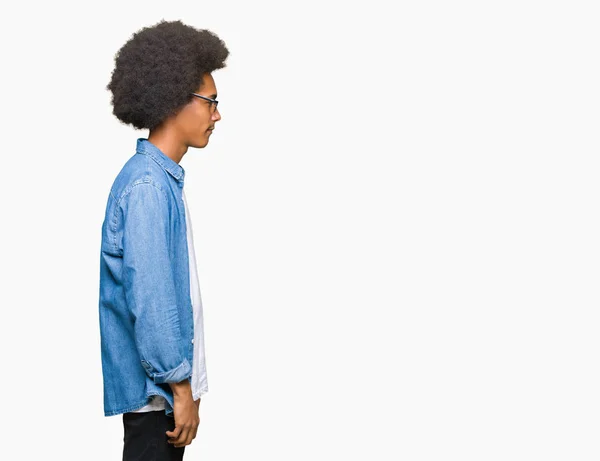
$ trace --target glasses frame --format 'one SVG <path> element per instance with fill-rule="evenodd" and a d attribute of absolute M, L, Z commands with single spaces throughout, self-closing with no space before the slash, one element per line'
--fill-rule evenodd
<path fill-rule="evenodd" d="M 218 105 L 218 101 L 215 99 L 210 98 L 196 93 L 190 93 L 190 94 L 210 102 L 211 108 L 213 107 L 213 103 L 214 105 L 214 109 L 211 109 L 212 113 L 216 112 Z"/>

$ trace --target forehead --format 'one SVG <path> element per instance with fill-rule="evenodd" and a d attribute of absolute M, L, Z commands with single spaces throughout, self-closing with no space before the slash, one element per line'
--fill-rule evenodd
<path fill-rule="evenodd" d="M 208 73 L 203 75 L 203 84 L 199 85 L 196 92 L 200 94 L 209 96 L 209 95 L 217 93 L 215 84 L 212 74 Z"/>

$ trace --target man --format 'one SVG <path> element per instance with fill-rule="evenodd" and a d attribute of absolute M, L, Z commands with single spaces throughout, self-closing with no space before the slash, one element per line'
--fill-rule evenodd
<path fill-rule="evenodd" d="M 204 148 L 221 116 L 217 108 L 217 92 L 212 72 L 223 67 L 229 52 L 224 43 L 212 32 L 196 29 L 177 21 L 161 21 L 134 34 L 115 56 L 115 68 L 107 87 L 112 93 L 113 114 L 122 122 L 140 129 L 150 129 L 148 138 L 138 138 L 135 154 L 127 160 L 111 186 L 102 227 L 99 310 L 105 416 L 122 414 L 124 429 L 123 460 L 181 460 L 186 446 L 195 438 L 200 420 L 199 415 L 200 397 L 208 391 L 204 352 L 202 307 L 196 269 L 191 220 L 183 187 L 185 172 L 180 163 L 189 147 Z"/>

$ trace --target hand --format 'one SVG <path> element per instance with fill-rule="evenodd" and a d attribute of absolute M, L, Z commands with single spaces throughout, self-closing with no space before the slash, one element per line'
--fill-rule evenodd
<path fill-rule="evenodd" d="M 199 416 L 199 403 L 200 399 L 194 402 L 191 392 L 188 385 L 187 389 L 180 393 L 174 393 L 174 406 L 173 406 L 175 422 L 175 427 L 173 431 L 165 431 L 169 438 L 168 443 L 172 444 L 176 447 L 182 447 L 191 444 L 192 440 L 196 437 L 197 432 L 200 421 Z"/>

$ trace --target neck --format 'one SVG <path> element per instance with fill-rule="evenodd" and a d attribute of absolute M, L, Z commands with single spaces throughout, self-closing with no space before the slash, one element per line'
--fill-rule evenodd
<path fill-rule="evenodd" d="M 179 163 L 187 151 L 188 146 L 181 142 L 181 141 L 176 135 L 173 130 L 170 130 L 165 128 L 157 128 L 149 133 L 148 140 L 162 151 L 166 155 L 177 163 Z"/>

